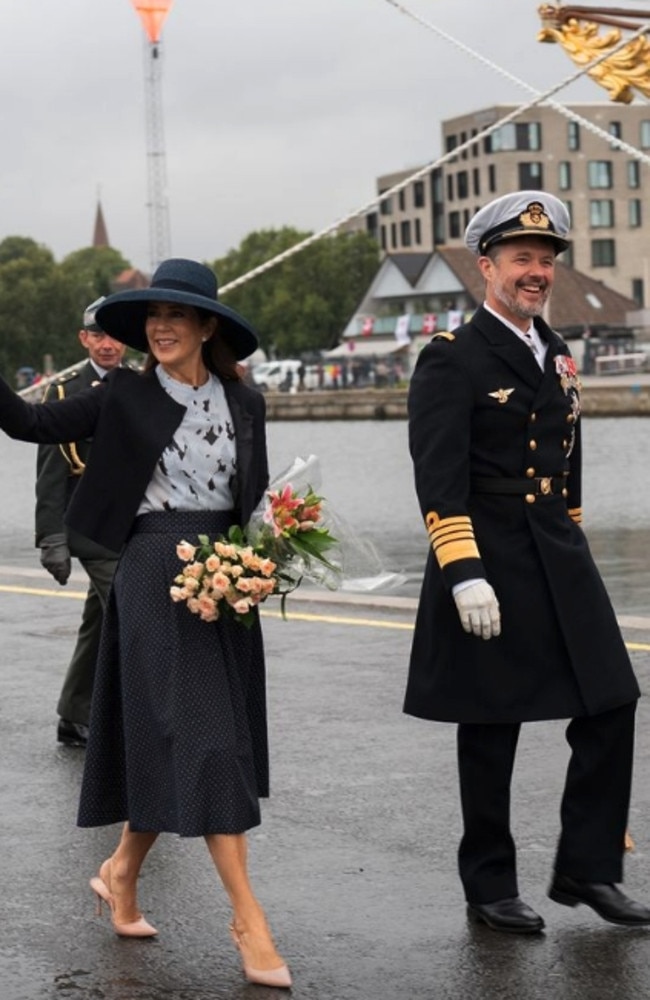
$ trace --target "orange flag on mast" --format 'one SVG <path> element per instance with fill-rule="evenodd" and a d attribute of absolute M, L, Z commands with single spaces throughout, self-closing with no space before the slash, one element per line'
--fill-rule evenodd
<path fill-rule="evenodd" d="M 145 31 L 150 42 L 155 43 L 159 41 L 163 25 L 172 6 L 173 0 L 132 0 L 132 4 L 139 15 L 143 24 Z"/>

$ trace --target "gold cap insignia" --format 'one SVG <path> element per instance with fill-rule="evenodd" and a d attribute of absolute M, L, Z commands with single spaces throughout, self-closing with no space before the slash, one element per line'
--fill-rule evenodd
<path fill-rule="evenodd" d="M 550 220 L 544 209 L 543 205 L 539 202 L 531 202 L 523 213 L 519 216 L 519 220 L 522 226 L 529 228 L 534 228 L 547 231 L 550 227 Z"/>
<path fill-rule="evenodd" d="M 489 397 L 496 399 L 499 404 L 503 404 L 507 403 L 511 394 L 515 391 L 513 386 L 513 388 L 507 388 L 509 389 L 499 388 L 498 390 L 488 393 Z"/>

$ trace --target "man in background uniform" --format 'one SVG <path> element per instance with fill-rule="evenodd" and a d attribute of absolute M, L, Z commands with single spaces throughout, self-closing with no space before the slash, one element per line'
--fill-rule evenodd
<path fill-rule="evenodd" d="M 542 191 L 523 191 L 491 201 L 473 217 L 464 236 L 485 281 L 485 301 L 469 322 L 453 332 L 440 333 L 421 351 L 409 390 L 409 438 L 418 496 L 431 543 L 414 636 L 404 711 L 420 718 L 457 723 L 458 766 L 464 830 L 457 857 L 470 919 L 507 933 L 540 933 L 545 921 L 519 897 L 515 846 L 510 827 L 510 786 L 521 722 L 569 718 L 566 737 L 571 749 L 560 813 L 561 825 L 548 894 L 555 902 L 572 907 L 584 903 L 605 920 L 622 925 L 650 925 L 650 909 L 628 898 L 620 889 L 633 760 L 634 713 L 639 690 L 615 616 L 581 526 L 580 382 L 567 345 L 541 318 L 553 284 L 556 255 L 568 247 L 569 214 L 562 201 Z"/>
<path fill-rule="evenodd" d="M 91 440 L 85 440 L 64 445 L 42 445 L 38 447 L 36 493 L 36 545 L 41 551 L 41 563 L 60 585 L 66 585 L 71 571 L 71 556 L 79 559 L 90 580 L 75 647 L 62 688 L 57 709 L 59 717 L 57 739 L 66 746 L 86 746 L 91 697 L 103 614 L 118 556 L 64 526 L 64 514 L 87 461 Z M 104 297 L 87 306 L 78 338 L 90 357 L 87 362 L 49 386 L 44 398 L 48 400 L 60 399 L 99 383 L 109 371 L 121 364 L 126 347 L 103 332 L 95 321 L 95 313 Z"/>

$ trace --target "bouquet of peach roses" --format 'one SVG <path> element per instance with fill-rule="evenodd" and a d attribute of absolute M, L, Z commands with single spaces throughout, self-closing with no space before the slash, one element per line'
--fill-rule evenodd
<path fill-rule="evenodd" d="M 177 555 L 184 564 L 170 589 L 170 596 L 174 602 L 185 602 L 189 610 L 206 622 L 217 621 L 223 613 L 229 614 L 244 625 L 251 625 L 254 619 L 254 608 L 272 594 L 281 595 L 283 615 L 286 596 L 307 577 L 331 587 L 338 585 L 339 566 L 330 556 L 337 543 L 326 524 L 323 507 L 324 499 L 307 483 L 306 476 L 317 473 L 317 460 L 311 455 L 308 460 L 296 459 L 291 468 L 272 484 L 246 527 L 232 526 L 227 535 L 212 540 L 206 535 L 198 535 L 198 546 L 184 540 L 177 545 Z"/>

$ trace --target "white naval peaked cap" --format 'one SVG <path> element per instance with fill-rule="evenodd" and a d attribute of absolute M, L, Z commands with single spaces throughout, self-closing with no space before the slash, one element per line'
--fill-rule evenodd
<path fill-rule="evenodd" d="M 90 304 L 86 308 L 83 314 L 83 326 L 87 331 L 103 332 L 101 328 L 96 321 L 95 315 L 99 307 L 104 301 L 106 297 L 105 296 L 101 296 Z"/>
<path fill-rule="evenodd" d="M 465 244 L 473 252 L 482 255 L 495 243 L 522 236 L 547 237 L 553 241 L 556 254 L 566 250 L 569 245 L 567 237 L 570 226 L 570 217 L 566 205 L 552 194 L 538 190 L 525 190 L 502 196 L 488 203 L 475 214 L 465 231 Z"/>

